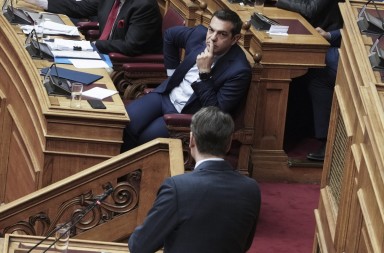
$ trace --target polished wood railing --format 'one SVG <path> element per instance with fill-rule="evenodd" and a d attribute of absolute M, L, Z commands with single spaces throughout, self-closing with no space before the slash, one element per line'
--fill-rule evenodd
<path fill-rule="evenodd" d="M 82 101 L 82 108 L 78 110 L 69 108 L 70 98 L 48 96 L 39 73 L 39 68 L 48 67 L 53 63 L 46 60 L 32 59 L 24 48 L 25 35 L 21 32 L 19 27 L 11 25 L 4 16 L 0 14 L 0 70 L 1 74 L 0 87 L 0 202 L 9 202 L 89 167 L 119 154 L 124 128 L 129 121 L 124 105 L 119 95 L 112 96 L 110 100 L 103 102 L 107 105 L 107 110 L 96 110 L 91 108 L 85 100 Z M 110 90 L 115 88 L 106 70 L 98 69 L 84 69 L 83 71 L 104 76 L 97 82 Z M 68 64 L 59 67 L 72 68 Z M 24 183 L 19 184 L 22 178 Z"/>
<path fill-rule="evenodd" d="M 313 253 L 330 252 L 341 253 L 345 252 L 352 253 L 384 252 L 384 170 L 384 88 L 383 71 L 374 71 L 369 60 L 370 50 L 378 35 L 374 36 L 365 33 L 361 33 L 357 23 L 358 12 L 366 2 L 360 1 L 348 1 L 339 4 L 345 25 L 342 30 L 342 43 L 331 116 L 331 123 L 328 135 L 326 153 L 322 178 L 320 198 L 318 207 L 315 211 L 316 225 Z M 384 5 L 377 3 L 382 17 L 384 13 Z M 373 15 L 378 16 L 373 5 L 368 6 Z M 383 49 L 383 43 L 379 46 Z"/>
<path fill-rule="evenodd" d="M 158 188 L 166 177 L 184 173 L 182 152 L 180 140 L 172 139 L 157 139 L 144 145 L 100 163 L 16 200 L 0 206 L 0 231 L 2 235 L 10 233 L 44 236 L 48 235 L 58 224 L 76 220 L 79 214 L 90 205 L 104 192 L 107 186 L 112 186 L 114 192 L 81 219 L 72 229 L 72 238 L 107 241 L 120 241 L 127 238 L 136 226 L 142 223 L 154 201 Z"/>

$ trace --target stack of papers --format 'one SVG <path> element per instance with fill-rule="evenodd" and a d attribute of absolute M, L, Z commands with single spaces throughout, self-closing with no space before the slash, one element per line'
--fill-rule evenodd
<path fill-rule="evenodd" d="M 59 39 L 57 38 L 53 40 L 45 40 L 44 42 L 48 45 L 51 50 L 70 51 L 94 51 L 94 49 L 91 44 L 90 41 L 68 40 L 64 39 Z"/>
<path fill-rule="evenodd" d="M 44 41 L 50 49 L 54 57 L 74 58 L 83 59 L 94 59 L 99 60 L 101 58 L 98 52 L 93 50 L 94 49 L 89 41 L 70 40 L 60 39 L 56 39 L 52 40 L 46 40 Z"/>
<path fill-rule="evenodd" d="M 74 58 L 83 59 L 102 59 L 97 51 L 67 51 L 55 50 L 51 50 L 52 53 L 54 57 Z"/>
<path fill-rule="evenodd" d="M 29 34 L 33 29 L 43 29 L 43 34 L 50 35 L 63 35 L 76 36 L 80 36 L 80 34 L 77 28 L 78 27 L 61 24 L 60 24 L 50 21 L 44 21 L 42 25 L 38 27 L 36 26 L 30 25 L 26 25 L 20 26 L 20 27 L 25 34 Z"/>

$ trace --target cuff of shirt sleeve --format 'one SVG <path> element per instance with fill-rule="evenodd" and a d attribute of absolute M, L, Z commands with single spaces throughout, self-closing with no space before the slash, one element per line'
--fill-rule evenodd
<path fill-rule="evenodd" d="M 48 0 L 34 0 L 36 1 L 36 5 L 44 9 L 45 10 L 49 9 L 48 8 Z"/>

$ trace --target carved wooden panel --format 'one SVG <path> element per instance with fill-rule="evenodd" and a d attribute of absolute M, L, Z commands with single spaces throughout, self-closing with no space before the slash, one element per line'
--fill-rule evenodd
<path fill-rule="evenodd" d="M 69 98 L 48 96 L 43 84 L 38 68 L 48 67 L 52 63 L 42 60 L 32 60 L 24 47 L 24 37 L 19 27 L 10 25 L 3 15 L 0 15 L 0 96 L 1 100 L 0 123 L 0 202 L 8 202 L 87 168 L 95 164 L 110 158 L 120 153 L 123 130 L 129 119 L 123 104 L 119 96 L 115 95 L 108 101 L 104 101 L 107 106 L 107 110 L 93 110 L 86 101 L 82 101 L 82 108 L 78 110 L 69 109 Z M 114 85 L 105 70 L 90 69 L 86 72 L 106 76 L 99 81 L 107 88 L 114 89 Z M 26 181 L 19 187 L 17 183 L 21 179 Z M 65 68 L 75 68 L 65 64 Z"/>
<path fill-rule="evenodd" d="M 120 241 L 127 238 L 136 226 L 142 223 L 152 205 L 156 197 L 159 186 L 167 177 L 184 173 L 182 148 L 180 140 L 170 139 L 156 139 L 132 150 L 91 167 L 14 201 L 0 206 L 0 234 L 17 233 L 32 235 L 48 236 L 57 224 L 71 221 L 74 225 L 71 229 L 71 237 L 107 241 Z M 101 195 L 107 192 L 111 193 L 104 200 L 100 199 Z M 111 191 L 107 190 L 111 187 Z"/>

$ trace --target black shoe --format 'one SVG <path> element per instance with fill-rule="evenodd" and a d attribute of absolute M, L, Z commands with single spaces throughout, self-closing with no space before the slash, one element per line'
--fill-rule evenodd
<path fill-rule="evenodd" d="M 326 142 L 323 142 L 319 149 L 315 152 L 311 153 L 308 153 L 307 158 L 307 159 L 317 161 L 324 161 L 325 154 Z"/>

